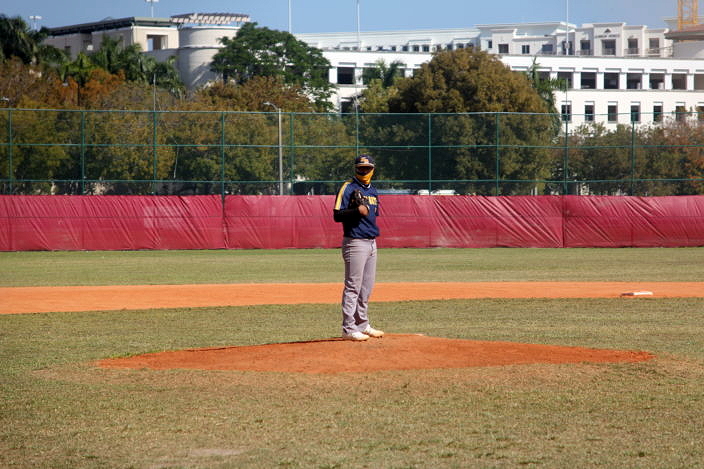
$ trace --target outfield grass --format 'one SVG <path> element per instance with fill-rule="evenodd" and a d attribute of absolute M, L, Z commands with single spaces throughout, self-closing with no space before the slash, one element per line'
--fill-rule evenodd
<path fill-rule="evenodd" d="M 422 333 L 443 337 L 643 350 L 657 354 L 656 360 L 634 364 L 542 365 L 330 375 L 242 372 L 103 370 L 89 364 L 95 359 L 169 349 L 295 341 L 337 335 L 340 315 L 334 305 L 268 306 L 14 315 L 0 315 L 0 467 L 35 468 L 258 468 L 287 467 L 339 468 L 514 467 L 591 467 L 704 468 L 704 438 L 701 431 L 704 402 L 704 299 L 638 299 L 528 300 L 459 300 L 373 304 L 371 313 L 376 325 L 393 333 Z M 197 283 L 340 280 L 339 254 L 335 251 L 252 251 L 100 253 L 1 253 L 2 285 L 106 284 L 112 274 L 121 283 Z M 702 249 L 530 250 L 493 249 L 489 250 L 382 250 L 379 277 L 383 281 L 424 280 L 702 280 Z"/>
<path fill-rule="evenodd" d="M 339 250 L 298 250 L 163 251 L 35 252 L 0 252 L 0 286 L 149 284 L 296 282 L 339 282 L 344 268 Z M 497 248 L 489 249 L 380 249 L 378 280 L 389 282 L 414 281 L 627 281 L 688 281 L 704 279 L 704 248 L 550 249 L 526 249 Z"/>

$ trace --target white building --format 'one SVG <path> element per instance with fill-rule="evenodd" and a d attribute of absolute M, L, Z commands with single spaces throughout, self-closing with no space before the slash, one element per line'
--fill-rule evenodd
<path fill-rule="evenodd" d="M 560 22 L 483 25 L 465 29 L 299 34 L 297 38 L 322 50 L 331 65 L 329 79 L 337 86 L 333 104 L 342 109 L 363 89 L 362 76 L 364 68 L 374 66 L 379 60 L 402 63 L 405 76 L 410 76 L 437 51 L 471 47 L 498 54 L 503 62 L 513 70 L 526 71 L 535 63 L 542 74 L 554 78 L 563 78 L 568 84 L 567 92 L 556 92 L 556 102 L 565 118 L 576 125 L 586 121 L 602 122 L 608 127 L 631 122 L 649 123 L 666 118 L 693 118 L 683 113 L 694 112 L 696 117 L 704 116 L 704 30 L 698 27 L 672 32 L 666 28 L 650 29 L 645 26 L 631 26 L 620 22 L 577 25 Z M 122 37 L 125 45 L 139 43 L 145 51 L 162 60 L 175 55 L 182 79 L 189 88 L 202 86 L 216 78 L 209 68 L 213 56 L 221 46 L 217 38 L 234 36 L 242 23 L 250 21 L 247 15 L 221 14 L 186 14 L 166 19 L 150 18 L 127 18 L 51 29 L 52 36 L 47 42 L 75 54 L 97 49 L 104 34 Z"/>
<path fill-rule="evenodd" d="M 154 56 L 158 61 L 164 61 L 174 55 L 180 76 L 185 85 L 191 89 L 202 86 L 217 78 L 210 70 L 210 64 L 214 55 L 222 46 L 218 40 L 223 37 L 234 38 L 240 25 L 249 21 L 249 15 L 222 13 L 205 14 L 199 13 L 192 13 L 165 18 L 132 17 L 119 19 L 109 19 L 98 22 L 55 28 L 51 28 L 49 38 L 44 42 L 65 51 L 74 59 L 80 52 L 89 53 L 99 48 L 104 36 L 122 40 L 124 46 L 139 44 L 144 52 Z"/>

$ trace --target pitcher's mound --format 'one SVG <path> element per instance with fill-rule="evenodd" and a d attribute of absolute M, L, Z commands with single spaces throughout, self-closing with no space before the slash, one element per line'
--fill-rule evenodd
<path fill-rule="evenodd" d="M 637 351 L 624 351 L 503 342 L 479 341 L 430 337 L 417 334 L 391 334 L 379 339 L 371 339 L 365 342 L 352 342 L 335 338 L 315 341 L 246 346 L 181 350 L 147 354 L 125 358 L 104 359 L 97 363 L 104 368 L 229 370 L 317 373 L 369 372 L 385 370 L 456 368 L 545 363 L 604 363 L 645 361 L 654 357 L 651 353 Z"/>

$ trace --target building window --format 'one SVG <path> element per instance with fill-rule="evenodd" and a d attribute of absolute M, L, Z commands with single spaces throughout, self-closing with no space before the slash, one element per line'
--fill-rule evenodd
<path fill-rule="evenodd" d="M 661 104 L 655 104 L 653 107 L 653 121 L 656 122 L 662 122 L 663 118 L 663 105 Z"/>
<path fill-rule="evenodd" d="M 629 38 L 627 41 L 627 54 L 632 55 L 639 55 L 638 39 L 634 38 Z"/>
<path fill-rule="evenodd" d="M 619 89 L 619 73 L 604 73 L 604 89 Z"/>
<path fill-rule="evenodd" d="M 562 80 L 566 83 L 567 89 L 572 89 L 573 87 L 573 72 L 558 72 L 557 75 L 558 80 Z"/>
<path fill-rule="evenodd" d="M 687 78 L 686 74 L 676 73 L 672 75 L 672 85 L 674 90 L 686 90 L 687 88 Z"/>
<path fill-rule="evenodd" d="M 702 105 L 698 105 L 697 107 L 696 105 L 697 119 L 700 123 L 703 122 L 704 122 L 704 106 Z"/>
<path fill-rule="evenodd" d="M 634 123 L 639 123 L 641 119 L 640 112 L 640 105 L 638 104 L 633 104 L 632 103 L 630 112 L 631 114 L 631 122 Z"/>
<path fill-rule="evenodd" d="M 664 74 L 662 73 L 651 73 L 650 76 L 650 89 L 664 89 L 665 82 L 664 79 Z"/>
<path fill-rule="evenodd" d="M 498 52 L 501 54 L 508 54 L 509 52 L 509 45 L 507 44 L 499 44 L 498 48 Z"/>
<path fill-rule="evenodd" d="M 147 35 L 147 50 L 150 51 L 166 49 L 167 47 L 167 36 L 161 35 Z"/>
<path fill-rule="evenodd" d="M 584 113 L 584 120 L 587 122 L 593 122 L 594 120 L 594 111 L 595 109 L 594 104 L 585 104 Z"/>
<path fill-rule="evenodd" d="M 616 41 L 614 40 L 602 40 L 602 54 L 605 55 L 616 55 Z"/>
<path fill-rule="evenodd" d="M 337 83 L 343 85 L 350 85 L 354 84 L 355 71 L 355 67 L 337 67 Z"/>
<path fill-rule="evenodd" d="M 404 45 L 403 47 L 402 45 L 402 50 L 403 52 L 407 52 L 409 51 L 409 47 L 408 45 Z"/>
<path fill-rule="evenodd" d="M 695 74 L 694 77 L 694 90 L 704 90 L 704 74 Z"/>
<path fill-rule="evenodd" d="M 492 49 L 493 47 L 493 42 L 494 41 L 490 40 L 488 42 L 488 49 Z"/>
<path fill-rule="evenodd" d="M 393 51 L 397 51 L 397 46 L 394 45 L 390 47 L 390 50 Z"/>
<path fill-rule="evenodd" d="M 530 54 L 530 45 L 523 45 L 521 46 L 522 54 Z"/>
<path fill-rule="evenodd" d="M 446 49 L 450 51 L 453 50 L 453 45 L 454 44 L 450 43 L 448 45 L 447 43 Z"/>
<path fill-rule="evenodd" d="M 352 99 L 345 99 L 340 102 L 340 112 L 343 113 L 352 113 L 354 110 L 354 103 Z"/>
<path fill-rule="evenodd" d="M 561 45 L 562 47 L 562 54 L 565 55 L 574 55 L 573 50 L 573 46 L 572 41 L 562 41 Z"/>
<path fill-rule="evenodd" d="M 425 52 L 429 52 L 430 50 L 430 46 L 428 45 L 423 45 L 422 47 L 422 51 Z"/>
<path fill-rule="evenodd" d="M 541 49 L 541 53 L 544 54 L 550 55 L 554 53 L 554 51 L 553 44 L 543 44 Z"/>
<path fill-rule="evenodd" d="M 648 54 L 652 56 L 653 55 L 660 55 L 660 49 L 659 38 L 650 38 L 649 41 L 649 47 Z"/>
<path fill-rule="evenodd" d="M 618 122 L 618 106 L 615 104 L 609 104 L 607 110 L 607 116 L 608 122 L 613 123 Z"/>
<path fill-rule="evenodd" d="M 596 89 L 596 72 L 581 72 L 581 89 Z"/>
<path fill-rule="evenodd" d="M 581 40 L 580 43 L 580 55 L 592 55 L 591 45 L 591 41 L 589 40 Z"/>
<path fill-rule="evenodd" d="M 571 122 L 572 118 L 571 104 L 563 104 L 561 107 L 561 113 L 562 121 L 565 122 Z"/>
<path fill-rule="evenodd" d="M 642 74 L 638 73 L 628 73 L 627 76 L 627 89 L 641 89 L 642 87 Z"/>
<path fill-rule="evenodd" d="M 687 114 L 685 105 L 677 105 L 675 108 L 675 117 L 677 122 L 684 122 L 686 118 Z"/>
<path fill-rule="evenodd" d="M 457 49 L 462 49 L 464 48 L 464 44 L 460 43 L 457 44 Z"/>

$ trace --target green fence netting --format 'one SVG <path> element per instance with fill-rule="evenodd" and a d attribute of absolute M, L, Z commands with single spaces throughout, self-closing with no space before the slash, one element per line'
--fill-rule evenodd
<path fill-rule="evenodd" d="M 3 109 L 0 113 L 0 194 L 287 194 L 333 194 L 340 181 L 350 176 L 354 154 L 373 153 L 378 163 L 374 185 L 388 193 L 420 193 L 502 195 L 577 194 L 621 195 L 692 195 L 704 192 L 704 127 L 699 115 L 674 115 L 649 124 L 633 121 L 634 115 L 615 117 L 628 123 L 607 126 L 586 121 L 596 116 L 505 113 L 425 114 L 278 113 Z M 636 117 L 650 123 L 645 113 Z"/>

